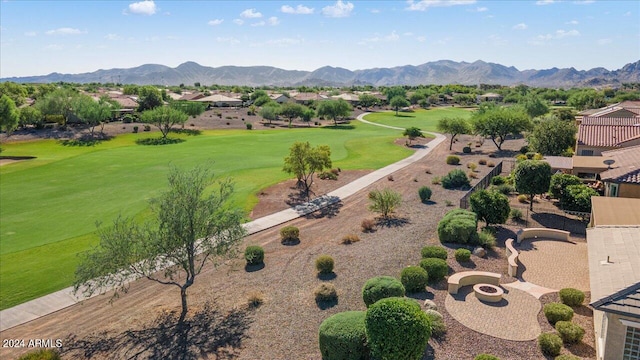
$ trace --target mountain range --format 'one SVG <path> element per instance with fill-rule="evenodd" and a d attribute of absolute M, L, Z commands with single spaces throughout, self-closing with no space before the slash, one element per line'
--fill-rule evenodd
<path fill-rule="evenodd" d="M 352 71 L 344 68 L 326 66 L 313 71 L 286 70 L 268 66 L 235 66 L 207 67 L 194 62 L 186 62 L 174 68 L 156 64 L 147 64 L 132 68 L 120 69 L 98 70 L 94 72 L 78 74 L 65 74 L 55 73 L 39 76 L 1 78 L 0 82 L 9 81 L 24 83 L 47 83 L 60 82 L 85 83 L 107 83 L 172 85 L 201 83 L 203 85 L 217 84 L 221 85 L 274 86 L 340 86 L 363 85 L 384 86 L 403 85 L 454 84 L 471 85 L 486 84 L 507 85 L 522 84 L 539 87 L 588 87 L 640 82 L 640 60 L 634 63 L 630 63 L 617 70 L 608 70 L 602 67 L 579 71 L 574 68 L 554 68 L 542 70 L 527 70 L 521 71 L 515 68 L 479 60 L 472 63 L 442 60 L 415 66 L 409 65 L 387 68 L 377 68 Z"/>

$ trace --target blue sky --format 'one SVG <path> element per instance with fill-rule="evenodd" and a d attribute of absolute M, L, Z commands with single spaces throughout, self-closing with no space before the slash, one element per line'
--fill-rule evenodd
<path fill-rule="evenodd" d="M 420 64 L 444 59 L 470 62 L 481 60 L 514 66 L 520 70 L 572 66 L 580 70 L 601 67 L 613 70 L 640 59 L 640 1 L 547 0 L 533 1 L 430 0 L 392 1 L 118 1 L 4 1 L 0 2 L 0 77 L 89 72 L 101 69 L 124 68 L 153 63 L 174 67 L 186 61 L 194 61 L 207 66 L 236 65 L 240 66 L 267 65 L 292 70 L 313 70 L 325 65 L 343 67 L 350 70 Z"/>

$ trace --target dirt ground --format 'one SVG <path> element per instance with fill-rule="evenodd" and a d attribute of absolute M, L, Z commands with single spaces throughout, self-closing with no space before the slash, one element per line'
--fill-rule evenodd
<path fill-rule="evenodd" d="M 444 158 L 451 153 L 462 156 L 461 168 L 468 171 L 465 164 L 483 159 L 499 162 L 488 155 L 495 153 L 494 145 L 489 140 L 473 154 L 461 154 L 462 147 L 473 138 L 464 135 L 449 152 L 446 140 L 425 158 L 393 175 L 393 180 L 383 179 L 320 214 L 313 214 L 287 223 L 300 227 L 301 242 L 294 246 L 280 245 L 278 227 L 246 237 L 242 247 L 257 243 L 265 248 L 265 267 L 247 270 L 241 258 L 216 267 L 208 265 L 189 290 L 190 320 L 187 327 L 179 332 L 173 331 L 172 313 L 179 309 L 179 290 L 145 280 L 134 281 L 129 292 L 110 303 L 109 294 L 91 299 L 77 305 L 0 333 L 1 339 L 62 339 L 63 359 L 176 358 L 228 359 L 321 359 L 318 348 L 318 327 L 323 320 L 337 312 L 366 309 L 361 297 L 361 288 L 369 277 L 383 275 L 398 276 L 403 267 L 419 263 L 421 248 L 428 244 L 438 244 L 436 226 L 442 216 L 457 205 L 464 191 L 445 189 L 430 182 L 434 176 L 440 176 L 457 167 L 445 164 Z M 444 306 L 446 280 L 428 287 L 427 292 L 411 295 L 418 300 L 433 299 L 443 314 L 449 332 L 443 340 L 430 339 L 425 359 L 471 359 L 478 353 L 489 352 L 503 359 L 544 359 L 534 341 L 516 342 L 498 339 L 469 330 L 447 314 Z M 379 223 L 375 233 L 361 233 L 360 224 L 363 219 L 373 219 L 375 215 L 367 210 L 369 190 L 388 187 L 402 193 L 403 203 L 397 211 L 395 222 Z M 498 246 L 484 258 L 473 257 L 473 264 L 463 266 L 454 260 L 455 247 L 448 248 L 451 273 L 470 269 L 493 271 L 503 274 L 503 282 L 514 281 L 506 273 L 504 240 L 513 236 L 521 224 L 513 223 L 504 226 L 498 233 Z M 298 190 L 289 181 L 264 190 L 259 196 L 260 202 L 253 212 L 252 219 L 285 207 Z M 329 306 L 315 303 L 313 290 L 324 281 L 332 282 L 338 290 L 338 302 Z M 343 171 L 337 181 L 316 180 L 315 192 L 321 195 L 366 172 Z M 330 254 L 335 260 L 335 277 L 319 278 L 315 269 L 315 259 L 322 254 Z M 510 156 L 524 144 L 522 138 L 505 142 L 506 151 L 496 155 Z M 425 184 L 433 190 L 432 201 L 426 204 L 419 200 L 417 189 Z M 1 348 L 0 358 L 12 358 L 31 349 Z M 361 240 L 350 245 L 342 245 L 339 239 L 348 234 L 357 234 Z M 479 165 L 473 184 L 490 171 L 490 167 Z M 249 297 L 263 299 L 263 304 L 254 307 L 247 305 Z M 527 224 L 532 227 L 535 218 Z M 584 338 L 593 341 L 593 335 Z"/>

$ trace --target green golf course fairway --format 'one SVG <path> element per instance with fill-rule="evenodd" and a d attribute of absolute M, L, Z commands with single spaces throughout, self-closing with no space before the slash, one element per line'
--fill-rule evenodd
<path fill-rule="evenodd" d="M 438 132 L 437 128 L 438 120 L 444 117 L 455 117 L 470 118 L 472 109 L 453 107 L 443 107 L 441 108 L 427 110 L 419 109 L 412 112 L 399 112 L 397 117 L 395 111 L 371 113 L 364 117 L 365 120 L 375 123 L 404 128 L 415 127 L 419 128 L 424 131 Z"/>
<path fill-rule="evenodd" d="M 186 142 L 161 146 L 143 146 L 134 144 L 136 139 L 147 137 L 158 137 L 159 133 L 126 134 L 93 146 L 65 146 L 55 140 L 43 140 L 3 144 L 2 156 L 36 156 L 33 160 L 24 161 L 0 167 L 0 237 L 0 309 L 4 309 L 72 285 L 78 260 L 77 254 L 97 244 L 96 223 L 101 221 L 106 227 L 120 214 L 127 217 L 143 217 L 148 214 L 148 200 L 166 188 L 168 171 L 171 164 L 183 169 L 209 164 L 217 178 L 231 176 L 236 182 L 235 202 L 248 211 L 257 203 L 256 192 L 290 177 L 282 171 L 283 160 L 294 141 L 309 141 L 312 145 L 327 144 L 331 147 L 334 167 L 345 169 L 377 169 L 410 155 L 412 151 L 393 144 L 393 140 L 401 136 L 401 132 L 353 121 L 349 128 L 323 128 L 271 130 L 232 130 L 204 131 L 200 136 L 170 135 L 184 138 Z"/>

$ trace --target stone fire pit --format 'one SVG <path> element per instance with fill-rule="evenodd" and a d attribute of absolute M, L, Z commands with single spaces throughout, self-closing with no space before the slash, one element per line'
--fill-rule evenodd
<path fill-rule="evenodd" d="M 489 302 L 497 302 L 501 301 L 503 297 L 504 291 L 501 287 L 489 284 L 480 283 L 473 286 L 473 288 L 475 295 L 480 301 Z"/>

